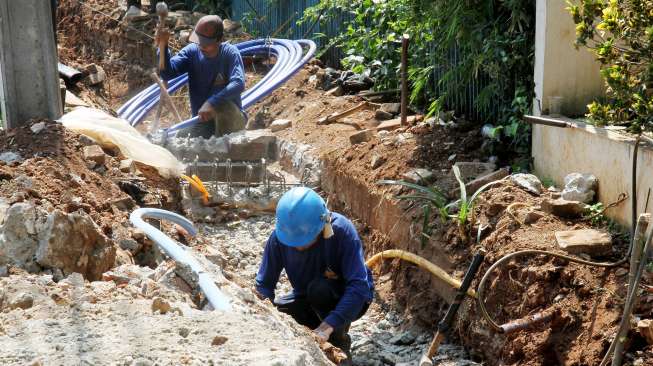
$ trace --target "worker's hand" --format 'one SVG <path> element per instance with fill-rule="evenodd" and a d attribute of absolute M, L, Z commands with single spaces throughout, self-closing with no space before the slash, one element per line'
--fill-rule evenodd
<path fill-rule="evenodd" d="M 322 342 L 326 342 L 329 338 L 331 334 L 334 330 L 328 323 L 324 322 L 323 322 L 314 330 L 313 331 L 317 338 Z"/>
<path fill-rule="evenodd" d="M 156 31 L 155 37 L 155 41 L 157 45 L 163 44 L 167 45 L 169 41 L 170 37 L 170 31 L 165 27 L 158 27 Z"/>
<path fill-rule="evenodd" d="M 207 101 L 202 106 L 198 112 L 198 115 L 200 119 L 200 121 L 205 122 L 210 121 L 214 118 L 215 114 L 215 110 L 211 104 Z"/>

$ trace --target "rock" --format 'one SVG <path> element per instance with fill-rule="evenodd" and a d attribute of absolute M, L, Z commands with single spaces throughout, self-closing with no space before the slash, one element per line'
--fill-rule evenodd
<path fill-rule="evenodd" d="M 366 142 L 372 139 L 374 135 L 374 132 L 370 130 L 365 130 L 357 132 L 349 136 L 350 142 L 353 145 L 359 144 L 365 142 Z"/>
<path fill-rule="evenodd" d="M 615 271 L 615 275 L 619 277 L 624 276 L 630 272 L 626 269 L 624 268 L 620 268 Z"/>
<path fill-rule="evenodd" d="M 19 308 L 24 310 L 28 309 L 32 307 L 34 302 L 34 299 L 32 295 L 27 293 L 20 293 L 8 301 L 8 309 L 15 309 Z"/>
<path fill-rule="evenodd" d="M 287 119 L 279 119 L 274 121 L 273 121 L 271 125 L 270 126 L 271 131 L 273 132 L 277 132 L 291 127 L 292 125 L 292 121 Z"/>
<path fill-rule="evenodd" d="M 517 173 L 519 174 L 513 174 L 510 178 L 512 182 L 531 193 L 539 196 L 543 192 L 543 187 L 541 181 L 535 175 L 531 174 Z"/>
<path fill-rule="evenodd" d="M 643 319 L 638 322 L 637 325 L 638 332 L 644 337 L 649 345 L 653 345 L 653 320 L 651 319 Z"/>
<path fill-rule="evenodd" d="M 477 178 L 485 176 L 495 171 L 496 165 L 491 163 L 475 162 L 457 162 L 453 165 L 457 166 L 460 171 L 463 182 L 467 182 Z"/>
<path fill-rule="evenodd" d="M 561 198 L 553 200 L 547 199 L 542 200 L 541 207 L 544 212 L 550 213 L 560 217 L 569 218 L 575 218 L 579 217 L 584 213 L 586 209 L 586 205 L 580 202 L 576 201 L 568 201 Z"/>
<path fill-rule="evenodd" d="M 467 195 L 472 195 L 479 189 L 486 184 L 495 181 L 502 179 L 509 175 L 509 168 L 502 168 L 498 170 L 491 173 L 480 176 L 465 184 Z M 456 188 L 456 193 L 460 189 Z M 453 197 L 455 194 L 452 194 Z"/>
<path fill-rule="evenodd" d="M 338 97 L 344 95 L 344 90 L 341 86 L 337 86 L 333 88 L 326 92 L 326 96 L 327 95 Z"/>
<path fill-rule="evenodd" d="M 400 113 L 401 109 L 401 104 L 399 103 L 384 103 L 380 106 L 379 110 L 380 110 L 387 113 L 392 115 L 396 115 Z"/>
<path fill-rule="evenodd" d="M 412 332 L 409 331 L 396 335 L 389 340 L 390 344 L 401 345 L 406 345 L 413 344 L 416 339 L 416 337 Z"/>
<path fill-rule="evenodd" d="M 123 20 L 128 21 L 132 21 L 141 19 L 149 17 L 148 16 L 148 14 L 139 8 L 135 6 L 130 6 L 123 18 Z"/>
<path fill-rule="evenodd" d="M 569 253 L 574 254 L 587 254 L 591 256 L 598 256 L 608 254 L 611 252 L 612 246 L 612 238 L 609 233 L 593 229 L 580 229 L 582 230 L 562 231 L 556 231 L 555 234 L 556 240 L 559 247 Z"/>
<path fill-rule="evenodd" d="M 85 135 L 80 135 L 78 141 L 84 146 L 88 146 L 95 145 L 98 143 L 93 139 Z"/>
<path fill-rule="evenodd" d="M 41 132 L 46 126 L 45 122 L 38 122 L 40 123 L 33 124 L 30 128 L 31 131 L 35 134 L 37 134 Z"/>
<path fill-rule="evenodd" d="M 9 275 L 9 270 L 8 266 L 4 265 L 5 266 L 0 266 L 0 278 L 4 277 L 8 277 Z"/>
<path fill-rule="evenodd" d="M 535 223 L 545 215 L 544 213 L 536 210 L 530 210 L 526 215 L 524 221 L 524 223 L 529 224 Z"/>
<path fill-rule="evenodd" d="M 125 159 L 120 161 L 120 168 L 119 166 L 120 171 L 124 173 L 128 173 L 132 174 L 136 171 L 136 167 L 135 162 L 131 159 Z"/>
<path fill-rule="evenodd" d="M 2 161 L 6 163 L 7 164 L 11 164 L 15 162 L 20 162 L 23 160 L 21 156 L 20 155 L 16 153 L 11 151 L 7 151 L 0 154 L 0 161 Z"/>
<path fill-rule="evenodd" d="M 565 187 L 562 193 L 561 197 L 566 200 L 573 201 L 579 201 L 585 203 L 591 203 L 593 200 L 598 187 L 598 179 L 593 175 L 589 174 L 571 173 L 565 177 L 564 181 L 565 183 Z"/>
<path fill-rule="evenodd" d="M 37 236 L 38 228 L 43 222 L 42 212 L 38 211 L 36 207 L 30 203 L 22 202 L 13 205 L 7 209 L 0 231 L 0 264 L 12 264 L 23 267 L 32 261 L 38 247 L 38 240 Z"/>
<path fill-rule="evenodd" d="M 142 230 L 135 228 L 134 228 L 130 230 L 132 238 L 140 242 L 142 242 L 144 241 L 146 237 L 145 232 L 142 231 Z"/>
<path fill-rule="evenodd" d="M 153 362 L 145 358 L 139 358 L 135 360 L 134 361 L 131 365 L 134 366 L 153 366 L 154 364 Z"/>
<path fill-rule="evenodd" d="M 386 159 L 383 157 L 378 155 L 374 155 L 371 159 L 371 168 L 374 169 L 378 168 L 379 167 L 385 163 Z"/>
<path fill-rule="evenodd" d="M 417 184 L 428 184 L 432 182 L 435 178 L 434 172 L 426 169 L 418 168 L 410 171 L 402 175 L 402 178 L 406 181 Z"/>
<path fill-rule="evenodd" d="M 389 120 L 393 118 L 394 117 L 393 114 L 387 112 L 380 109 L 379 109 L 375 111 L 375 118 L 378 120 Z"/>
<path fill-rule="evenodd" d="M 88 81 L 89 85 L 98 85 L 106 80 L 106 73 L 102 67 L 95 64 L 91 64 L 86 67 L 86 71 L 88 74 Z"/>
<path fill-rule="evenodd" d="M 127 197 L 120 198 L 115 200 L 111 201 L 111 204 L 115 206 L 117 209 L 125 211 L 131 210 L 136 204 L 132 197 L 127 196 Z"/>
<path fill-rule="evenodd" d="M 159 297 L 153 299 L 152 306 L 152 312 L 155 313 L 158 311 L 160 314 L 164 314 L 168 313 L 171 309 L 171 307 L 169 303 L 165 300 Z"/>
<path fill-rule="evenodd" d="M 213 346 L 219 346 L 225 344 L 228 340 L 228 338 L 223 336 L 218 335 L 214 337 L 211 344 Z"/>
<path fill-rule="evenodd" d="M 179 335 L 183 338 L 187 338 L 190 333 L 190 331 L 189 329 L 185 327 L 181 327 L 178 332 Z"/>
<path fill-rule="evenodd" d="M 42 266 L 49 268 L 59 268 L 66 274 L 77 272 L 82 274 L 91 281 L 101 279 L 103 273 L 110 269 L 115 261 L 116 251 L 112 244 L 94 223 L 90 216 L 82 211 L 67 214 L 59 210 L 55 210 L 47 216 L 47 220 L 39 232 L 39 246 L 36 252 L 36 261 Z"/>
<path fill-rule="evenodd" d="M 123 239 L 119 241 L 119 245 L 121 249 L 130 251 L 130 252 L 134 253 L 139 251 L 142 246 L 142 245 L 135 240 L 131 239 Z"/>
<path fill-rule="evenodd" d="M 106 155 L 102 149 L 99 145 L 93 145 L 89 146 L 85 146 L 83 149 L 83 156 L 85 160 L 93 162 L 97 164 L 103 164 L 106 160 Z"/>

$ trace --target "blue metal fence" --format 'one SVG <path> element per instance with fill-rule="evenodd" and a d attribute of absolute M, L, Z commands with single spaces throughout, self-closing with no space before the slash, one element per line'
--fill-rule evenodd
<path fill-rule="evenodd" d="M 264 37 L 269 35 L 278 38 L 298 39 L 307 37 L 312 38 L 323 52 L 321 58 L 327 65 L 338 67 L 344 55 L 343 51 L 334 47 L 324 51 L 324 48 L 332 38 L 342 32 L 342 28 L 347 20 L 348 14 L 342 14 L 339 18 L 331 19 L 324 24 L 296 23 L 302 17 L 306 9 L 317 4 L 320 0 L 233 0 L 232 5 L 233 19 L 242 22 L 247 32 L 257 36 Z M 480 121 L 494 117 L 498 111 L 498 105 L 488 110 L 479 110 L 475 102 L 479 94 L 490 82 L 489 77 L 479 76 L 469 82 L 464 90 L 454 95 L 450 95 L 444 102 L 446 109 L 455 110 L 458 115 L 463 114 L 469 119 Z M 447 65 L 436 65 L 433 74 L 433 82 L 429 87 L 430 91 L 434 91 L 439 95 L 444 92 L 439 86 L 438 82 L 447 71 Z M 455 64 L 461 57 L 459 49 L 455 48 L 448 53 L 448 63 Z M 327 37 L 315 37 L 316 34 L 323 34 Z"/>

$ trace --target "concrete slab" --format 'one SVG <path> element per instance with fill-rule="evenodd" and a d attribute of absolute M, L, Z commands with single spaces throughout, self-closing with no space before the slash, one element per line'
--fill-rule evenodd
<path fill-rule="evenodd" d="M 555 232 L 556 240 L 560 248 L 571 254 L 587 254 L 591 256 L 596 256 L 608 254 L 611 252 L 612 246 L 612 238 L 610 234 L 606 232 L 593 229 L 580 229 L 582 230 L 562 231 Z"/>

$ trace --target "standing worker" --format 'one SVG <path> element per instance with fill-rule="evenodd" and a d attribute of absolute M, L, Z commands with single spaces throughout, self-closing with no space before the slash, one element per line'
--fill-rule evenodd
<path fill-rule="evenodd" d="M 341 214 L 329 212 L 323 199 L 313 190 L 299 186 L 285 193 L 279 201 L 276 212 L 276 227 L 266 243 L 262 261 L 256 279 L 256 289 L 260 297 L 270 299 L 279 310 L 292 316 L 298 323 L 311 328 L 321 341 L 328 341 L 350 355 L 351 341 L 348 332 L 351 322 L 361 317 L 367 310 L 373 298 L 374 285 L 372 275 L 364 260 L 362 243 L 353 224 Z M 275 288 L 283 268 L 293 288 L 291 293 L 275 300 Z"/>
<path fill-rule="evenodd" d="M 167 46 L 170 35 L 169 29 L 161 26 L 157 32 L 156 39 L 157 44 L 165 44 L 165 50 L 158 50 L 165 53 L 165 67 L 159 72 L 163 79 L 168 80 L 188 72 L 191 110 L 193 116 L 199 116 L 200 122 L 190 128 L 187 134 L 192 137 L 200 137 L 209 138 L 214 135 L 219 136 L 245 129 L 246 115 L 242 108 L 241 94 L 245 87 L 245 74 L 242 58 L 237 48 L 231 44 L 223 43 L 223 26 L 222 19 L 216 15 L 207 15 L 200 19 L 189 39 L 191 43 L 185 47 L 176 55 L 172 57 Z"/>

